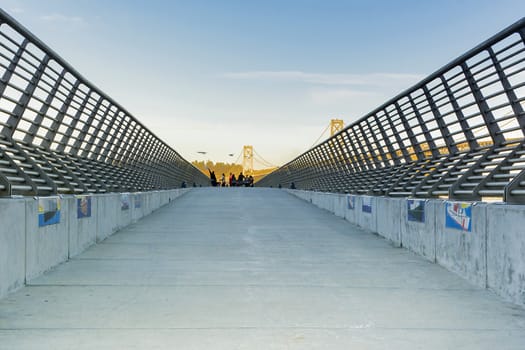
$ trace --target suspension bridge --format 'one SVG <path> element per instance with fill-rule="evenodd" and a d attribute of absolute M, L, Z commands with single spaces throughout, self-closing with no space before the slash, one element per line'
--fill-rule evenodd
<path fill-rule="evenodd" d="M 253 145 L 244 145 L 241 151 L 237 152 L 238 156 L 232 164 L 242 164 L 242 172 L 246 175 L 250 175 L 254 176 L 256 182 L 261 178 L 271 173 L 280 167 L 268 161 L 257 152 Z M 328 123 L 314 143 L 311 148 L 329 136 L 333 136 L 344 128 L 344 121 L 341 119 L 331 119 L 329 125 Z M 230 167 L 224 174 L 231 173 L 234 167 Z M 203 164 L 202 172 L 206 174 L 207 172 Z M 208 152 L 197 152 L 200 153 L 205 154 Z M 235 153 L 230 154 L 232 157 Z"/>

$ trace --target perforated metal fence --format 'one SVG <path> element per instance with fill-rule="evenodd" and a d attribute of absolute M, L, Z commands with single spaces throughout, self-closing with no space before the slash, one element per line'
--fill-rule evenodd
<path fill-rule="evenodd" d="M 181 187 L 184 182 L 187 186 L 208 184 L 207 177 L 185 160 L 172 148 L 157 137 L 121 106 L 91 84 L 49 48 L 4 12 L 0 11 L 0 196 L 16 194 L 27 195 L 43 195 L 61 193 L 94 193 L 153 190 Z"/>
<path fill-rule="evenodd" d="M 479 200 L 486 197 L 502 199 L 508 202 L 525 203 L 525 110 L 525 19 L 522 19 L 381 106 L 321 144 L 304 153 L 260 181 L 257 186 L 294 187 L 301 189 L 386 196 L 415 197 L 443 197 L 466 200 Z"/>

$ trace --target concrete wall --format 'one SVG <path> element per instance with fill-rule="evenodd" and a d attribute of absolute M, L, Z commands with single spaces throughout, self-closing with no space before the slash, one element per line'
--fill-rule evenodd
<path fill-rule="evenodd" d="M 525 206 L 517 205 L 474 203 L 463 203 L 471 212 L 470 230 L 455 226 L 452 222 L 447 223 L 447 206 L 454 206 L 454 202 L 438 200 L 424 200 L 424 217 L 414 218 L 414 213 L 409 208 L 409 200 L 380 197 L 371 197 L 355 195 L 346 195 L 297 190 L 286 190 L 291 194 L 344 218 L 351 223 L 378 234 L 393 242 L 394 246 L 402 246 L 422 256 L 430 261 L 435 262 L 454 272 L 478 286 L 490 288 L 509 301 L 521 305 L 525 305 Z M 371 214 L 363 210 L 363 203 L 371 205 Z M 354 196 L 354 209 L 349 208 L 348 202 Z"/>
<path fill-rule="evenodd" d="M 344 218 L 348 221 L 353 224 L 357 224 L 358 220 L 359 210 L 360 212 L 361 208 L 358 208 L 358 200 L 359 202 L 358 196 L 352 195 L 346 195 L 345 198 L 345 214 Z"/>
<path fill-rule="evenodd" d="M 60 199 L 60 222 L 43 226 L 39 226 L 39 198 L 10 198 L 0 199 L 0 268 L 0 298 L 22 286 L 27 282 L 55 266 L 80 253 L 92 245 L 103 240 L 118 230 L 149 214 L 161 206 L 169 203 L 192 189 L 188 188 L 165 191 L 148 192 L 137 194 L 129 194 L 129 207 L 126 211 L 122 209 L 122 194 L 91 195 L 91 217 L 84 214 L 78 214 L 77 202 L 78 198 L 74 196 L 64 196 Z M 140 197 L 140 207 L 135 209 L 135 201 Z"/>
<path fill-rule="evenodd" d="M 0 199 L 0 213 L 1 217 L 0 234 L 0 299 L 9 292 L 23 286 L 25 279 L 25 199 Z"/>
<path fill-rule="evenodd" d="M 423 204 L 425 209 L 424 214 L 424 218 L 422 222 L 408 220 L 408 200 L 404 199 L 401 205 L 401 213 L 400 218 L 401 220 L 400 229 L 401 227 L 400 238 L 402 246 L 424 257 L 430 261 L 435 262 L 436 258 L 436 208 L 441 201 L 437 200 L 419 200 Z"/>
<path fill-rule="evenodd" d="M 436 262 L 441 265 L 465 278 L 471 282 L 481 287 L 486 287 L 486 278 L 487 274 L 486 265 L 486 236 L 487 238 L 486 223 L 487 212 L 486 204 L 476 203 L 472 203 L 472 227 L 470 232 L 468 231 L 446 227 L 445 220 L 445 213 L 447 202 L 441 202 L 436 204 Z"/>
<path fill-rule="evenodd" d="M 133 195 L 130 193 L 124 193 L 116 196 L 115 201 L 113 205 L 116 207 L 117 213 L 117 218 L 118 218 L 116 230 L 117 231 L 131 224 L 132 222 L 132 214 L 134 202 L 133 201 Z M 155 209 L 161 206 L 159 204 Z"/>
<path fill-rule="evenodd" d="M 376 219 L 377 233 L 392 242 L 395 246 L 400 247 L 401 245 L 401 223 L 405 221 L 402 219 L 402 207 L 406 204 L 406 200 L 402 199 L 380 197 L 376 197 Z"/>
<path fill-rule="evenodd" d="M 487 212 L 492 213 L 487 218 L 487 281 L 488 287 L 509 300 L 525 306 L 525 206 L 519 205 L 487 205 Z"/>
<path fill-rule="evenodd" d="M 97 220 L 96 241 L 101 242 L 119 229 L 121 207 L 120 198 L 120 194 L 105 194 L 103 195 L 97 195 L 97 209 L 96 214 Z"/>
<path fill-rule="evenodd" d="M 141 219 L 144 215 L 144 209 L 145 205 L 144 200 L 145 195 L 146 194 L 138 192 L 140 193 L 133 193 L 131 197 L 131 219 L 132 223 L 134 223 Z"/>
<path fill-rule="evenodd" d="M 26 230 L 26 277 L 26 281 L 38 276 L 52 267 L 62 262 L 66 261 L 69 257 L 69 210 L 67 202 L 60 199 L 60 223 L 39 227 L 39 198 L 26 200 L 25 222 Z M 48 197 L 42 200 L 50 200 Z"/>
<path fill-rule="evenodd" d="M 373 232 L 377 232 L 377 197 L 365 196 L 360 196 L 356 198 L 356 207 L 357 223 L 360 227 Z M 368 212 L 366 208 L 370 208 L 371 212 Z"/>
<path fill-rule="evenodd" d="M 344 218 L 345 218 L 346 208 L 346 195 L 342 194 L 335 194 L 336 198 L 335 199 L 334 210 L 334 214 L 339 217 Z"/>
<path fill-rule="evenodd" d="M 68 214 L 69 226 L 68 230 L 69 244 L 69 258 L 76 256 L 92 245 L 96 243 L 97 235 L 97 210 L 98 196 L 85 196 L 81 197 L 69 197 L 63 198 L 63 207 L 67 207 L 67 211 L 63 211 Z M 78 201 L 83 198 L 89 199 L 91 203 L 91 216 L 79 217 L 78 212 Z"/>

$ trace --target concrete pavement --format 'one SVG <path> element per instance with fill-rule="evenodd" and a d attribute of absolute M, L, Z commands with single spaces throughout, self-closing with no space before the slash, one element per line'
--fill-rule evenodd
<path fill-rule="evenodd" d="M 489 291 L 475 287 L 453 274 L 403 249 L 394 248 L 385 241 L 280 190 L 243 188 L 209 188 L 194 190 L 48 273 L 30 282 L 28 286 L 0 301 L 0 349 L 343 349 L 525 349 L 525 310 L 501 300 Z"/>

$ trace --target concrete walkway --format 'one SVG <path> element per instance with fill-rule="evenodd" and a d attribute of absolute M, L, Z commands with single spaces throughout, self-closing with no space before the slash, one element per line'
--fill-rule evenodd
<path fill-rule="evenodd" d="M 525 310 L 502 301 L 490 292 L 472 286 L 455 275 L 404 250 L 391 247 L 387 242 L 282 191 L 267 189 L 214 189 L 196 189 L 33 282 L 27 287 L 0 301 L 0 349 L 291 349 L 525 349 Z"/>

